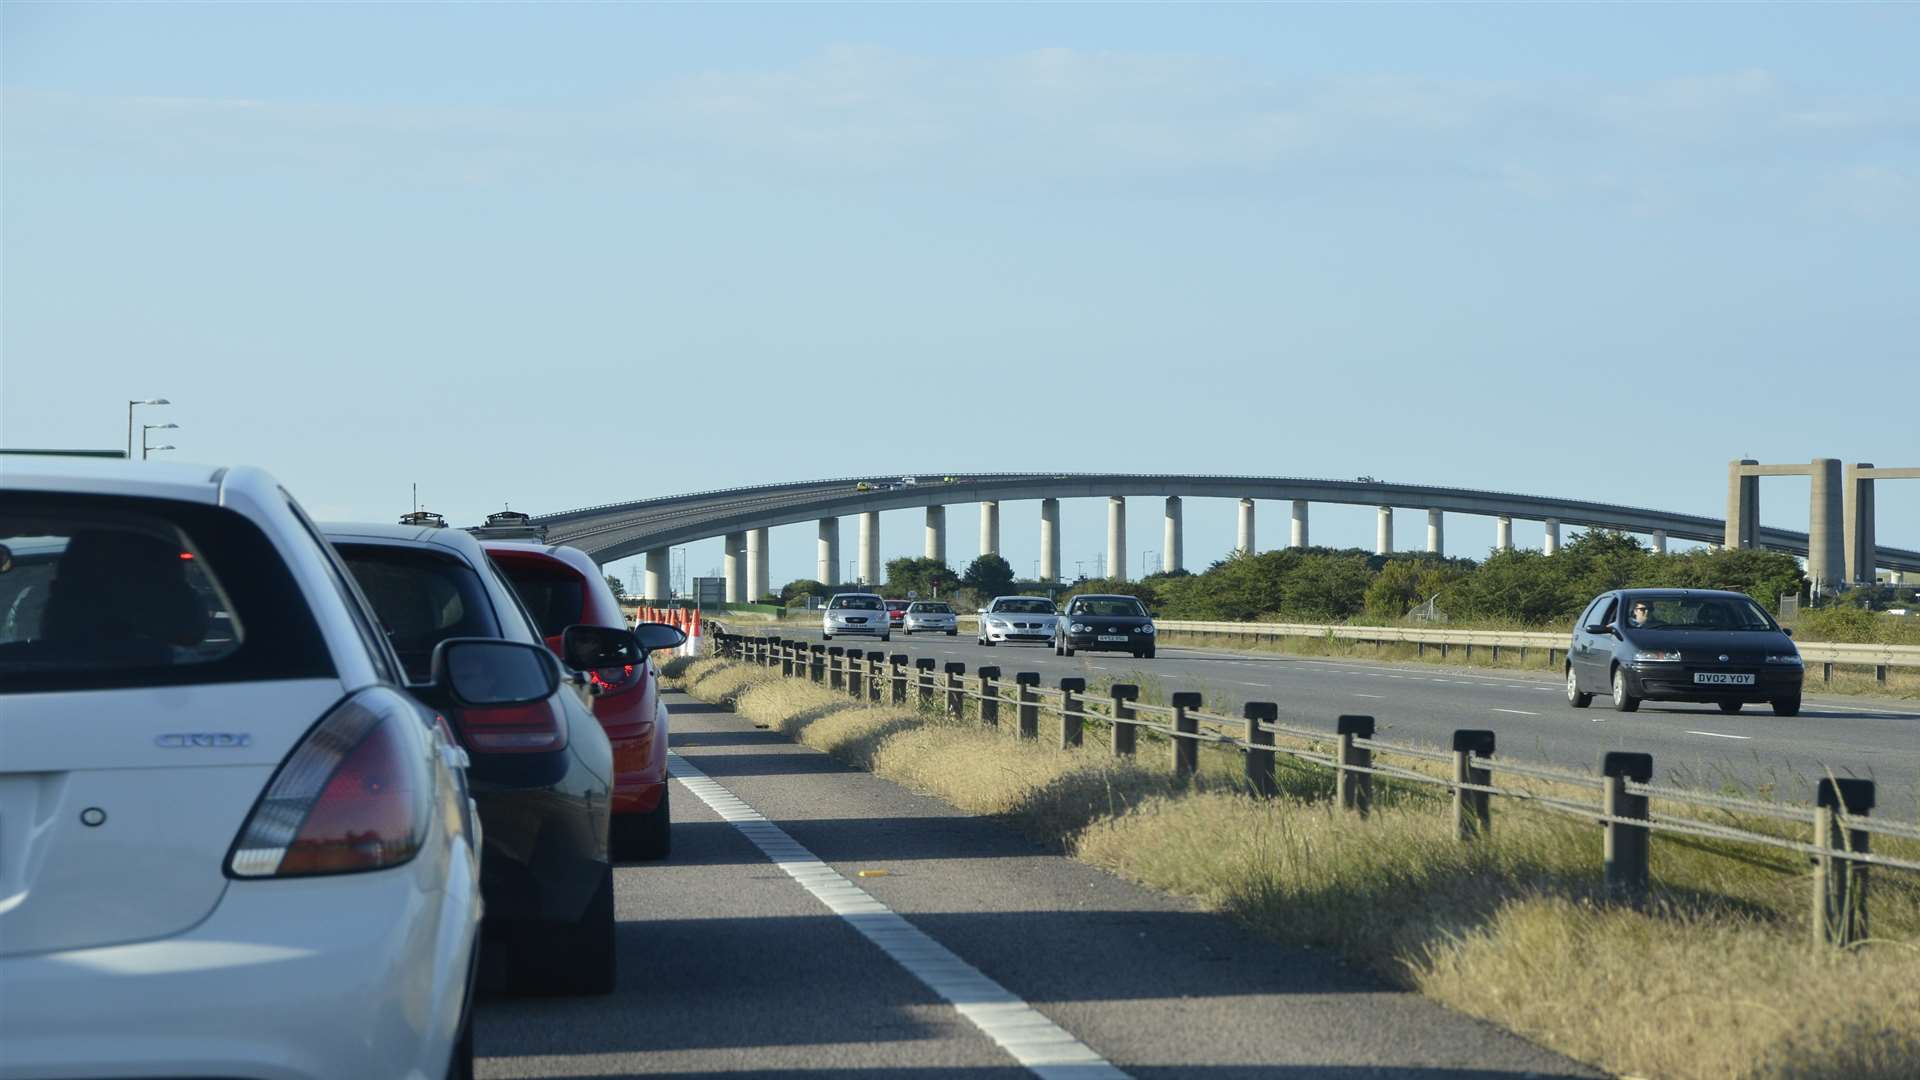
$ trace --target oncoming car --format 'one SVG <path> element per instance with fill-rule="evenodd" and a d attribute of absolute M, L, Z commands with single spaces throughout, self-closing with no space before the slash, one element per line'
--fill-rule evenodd
<path fill-rule="evenodd" d="M 951 606 L 945 601 L 913 601 L 904 612 L 903 629 L 906 634 L 925 633 L 942 633 L 954 637 L 957 633 L 957 617 Z"/>
<path fill-rule="evenodd" d="M 905 613 L 910 605 L 911 601 L 905 600 L 888 599 L 884 601 L 890 628 L 898 629 L 903 627 Z"/>
<path fill-rule="evenodd" d="M 1051 644 L 1054 639 L 1057 610 L 1052 600 L 1046 597 L 1024 596 L 1005 596 L 995 598 L 988 607 L 979 612 L 977 643 L 983 646 L 991 646 L 1002 643 L 1023 642 Z"/>
<path fill-rule="evenodd" d="M 883 598 L 877 594 L 865 593 L 839 593 L 831 598 L 823 615 L 823 638 L 831 641 L 836 634 L 874 636 L 883 641 L 890 641 L 890 623 Z"/>
<path fill-rule="evenodd" d="M 1125 595 L 1088 594 L 1070 598 L 1063 615 L 1057 622 L 1054 642 L 1056 655 L 1072 656 L 1078 650 L 1129 652 L 1137 658 L 1151 658 L 1155 656 L 1156 630 L 1150 616 L 1137 598 Z"/>
<path fill-rule="evenodd" d="M 1617 711 L 1634 712 L 1642 701 L 1713 703 L 1724 713 L 1737 713 L 1748 703 L 1769 703 L 1777 716 L 1795 716 L 1801 707 L 1804 665 L 1787 631 L 1745 593 L 1712 590 L 1627 590 L 1604 593 L 1591 602 L 1574 625 L 1565 671 L 1567 701 L 1574 708 L 1586 708 L 1596 693 L 1608 694 Z"/>

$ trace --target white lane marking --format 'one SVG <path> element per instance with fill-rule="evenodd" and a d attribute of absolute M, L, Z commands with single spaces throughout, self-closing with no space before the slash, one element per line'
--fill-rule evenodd
<path fill-rule="evenodd" d="M 1360 693 L 1355 693 L 1353 696 L 1361 698 L 1376 699 L 1382 699 L 1384 695 L 1379 695 Z"/>
<path fill-rule="evenodd" d="M 1872 708 L 1842 705 L 1823 702 L 1807 702 L 1812 706 L 1822 709 L 1833 709 L 1846 711 L 1874 713 L 1894 716 L 1920 718 L 1920 713 L 1910 712 L 1887 708 Z"/>
<path fill-rule="evenodd" d="M 1685 733 L 1691 734 L 1728 739 L 1745 740 L 1749 740 L 1753 737 L 1748 736 L 1718 733 L 1715 732 L 1690 730 Z"/>
<path fill-rule="evenodd" d="M 1128 1080 L 1128 1076 L 1053 1022 L 837 872 L 738 797 L 670 749 L 670 774 L 743 834 L 781 870 L 956 1009 L 1025 1068 L 1044 1080 Z"/>
<path fill-rule="evenodd" d="M 1537 716 L 1541 714 L 1522 710 L 1499 708 L 1495 708 L 1490 711 L 1527 716 Z"/>

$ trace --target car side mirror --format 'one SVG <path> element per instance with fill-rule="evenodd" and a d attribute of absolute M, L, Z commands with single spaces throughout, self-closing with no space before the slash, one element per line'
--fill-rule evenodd
<path fill-rule="evenodd" d="M 551 653 L 542 646 L 487 638 L 452 638 L 439 643 L 431 658 L 431 677 L 433 685 L 449 694 L 458 705 L 470 707 L 495 707 L 528 704 L 549 698 L 559 687 L 560 674 Z"/>
<path fill-rule="evenodd" d="M 1790 638 L 1794 636 L 1792 628 L 1786 627 L 1782 627 L 1781 630 L 1784 635 Z"/>
<path fill-rule="evenodd" d="M 637 624 L 633 631 L 642 650 L 648 652 L 656 650 L 677 648 L 687 641 L 687 636 L 683 630 L 668 624 L 648 622 Z"/>
<path fill-rule="evenodd" d="M 565 628 L 562 634 L 562 654 L 568 666 L 578 671 L 638 664 L 642 659 L 637 631 L 592 625 L 580 624 Z"/>
<path fill-rule="evenodd" d="M 1585 632 L 1594 635 L 1604 635 L 1611 634 L 1612 630 L 1610 626 L 1596 624 L 1592 624 L 1585 627 Z"/>

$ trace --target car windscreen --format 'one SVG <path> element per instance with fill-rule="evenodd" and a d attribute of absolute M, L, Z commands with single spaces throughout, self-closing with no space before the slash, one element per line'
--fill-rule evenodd
<path fill-rule="evenodd" d="M 913 613 L 932 614 L 952 614 L 952 609 L 947 603 L 915 603 L 908 610 Z"/>
<path fill-rule="evenodd" d="M 830 605 L 834 609 L 877 610 L 882 609 L 882 602 L 879 598 L 860 596 L 840 596 L 834 598 Z"/>
<path fill-rule="evenodd" d="M 1087 599 L 1076 602 L 1071 609 L 1073 614 L 1093 616 L 1120 617 L 1127 616 L 1134 617 L 1145 616 L 1145 612 L 1138 600 L 1126 598 L 1111 598 L 1109 599 Z"/>
<path fill-rule="evenodd" d="M 909 609 L 909 604 L 904 601 L 886 601 L 885 605 L 888 611 L 903 611 Z"/>
<path fill-rule="evenodd" d="M 317 622 L 287 567 L 259 527 L 233 511 L 170 500 L 96 496 L 8 496 L 0 512 L 0 690 L 18 693 L 323 677 L 336 674 Z"/>
<path fill-rule="evenodd" d="M 1775 626 L 1762 609 L 1751 599 L 1726 597 L 1635 597 L 1625 605 L 1625 623 L 1629 628 L 1652 630 L 1720 631 L 1771 631 Z"/>
<path fill-rule="evenodd" d="M 1051 601 L 1043 599 L 1008 599 L 997 601 L 992 610 L 996 613 L 1051 614 L 1056 612 L 1055 606 Z"/>
<path fill-rule="evenodd" d="M 410 680 L 423 683 L 431 677 L 432 652 L 444 640 L 461 637 L 500 637 L 500 627 L 477 571 L 457 558 L 420 548 L 375 544 L 336 543 L 336 547 L 376 613 Z"/>
<path fill-rule="evenodd" d="M 562 565 L 541 560 L 512 558 L 494 560 L 495 565 L 511 584 L 515 592 L 534 619 L 543 638 L 559 637 L 565 628 L 582 622 L 586 599 L 585 584 L 576 573 Z"/>

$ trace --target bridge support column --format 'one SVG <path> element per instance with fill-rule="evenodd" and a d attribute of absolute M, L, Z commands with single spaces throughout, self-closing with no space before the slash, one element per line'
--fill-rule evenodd
<path fill-rule="evenodd" d="M 1502 552 L 1511 551 L 1513 547 L 1513 518 L 1509 515 L 1499 515 L 1496 519 L 1496 550 Z"/>
<path fill-rule="evenodd" d="M 1289 547 L 1297 549 L 1304 548 L 1309 545 L 1309 535 L 1308 500 L 1297 499 L 1292 501 L 1291 512 L 1291 525 Z"/>
<path fill-rule="evenodd" d="M 1740 467 L 1759 464 L 1755 459 L 1736 459 L 1729 463 L 1728 495 L 1724 537 L 1724 545 L 1728 548 L 1754 547 L 1758 544 L 1759 490 L 1759 476 L 1742 476 Z"/>
<path fill-rule="evenodd" d="M 758 603 L 770 593 L 770 569 L 768 563 L 768 552 L 769 530 L 764 527 L 750 530 L 746 533 L 747 603 Z"/>
<path fill-rule="evenodd" d="M 1874 468 L 1871 463 L 1852 463 L 1845 466 L 1843 498 L 1845 559 L 1845 576 L 1850 583 L 1874 583 L 1877 557 L 1875 527 L 1874 480 L 1870 477 L 1859 477 L 1858 470 Z"/>
<path fill-rule="evenodd" d="M 945 507 L 940 505 L 926 506 L 925 519 L 924 554 L 926 558 L 937 560 L 944 564 L 946 560 L 946 532 Z"/>
<path fill-rule="evenodd" d="M 1044 582 L 1058 582 L 1060 575 L 1059 536 L 1059 499 L 1048 498 L 1041 501 L 1039 579 Z"/>
<path fill-rule="evenodd" d="M 1255 501 L 1250 498 L 1241 498 L 1238 504 L 1238 516 L 1236 550 L 1243 555 L 1252 556 L 1256 551 L 1256 532 Z"/>
<path fill-rule="evenodd" d="M 1162 556 L 1162 573 L 1173 573 L 1183 568 L 1183 505 L 1180 496 L 1168 496 L 1165 501 L 1165 511 Z"/>
<path fill-rule="evenodd" d="M 1377 512 L 1376 541 L 1376 554 L 1390 554 L 1393 550 L 1393 508 L 1389 506 L 1379 506 Z"/>
<path fill-rule="evenodd" d="M 723 540 L 723 569 L 726 603 L 745 603 L 744 596 L 746 590 L 745 567 L 746 534 L 742 532 L 727 533 Z"/>
<path fill-rule="evenodd" d="M 1116 580 L 1127 580 L 1126 555 L 1126 507 L 1125 498 L 1120 496 L 1110 496 L 1109 501 L 1106 564 L 1107 575 Z"/>
<path fill-rule="evenodd" d="M 1667 539 L 1667 534 L 1665 530 L 1654 530 L 1651 535 L 1651 547 L 1654 554 L 1663 555 L 1668 554 Z"/>
<path fill-rule="evenodd" d="M 1817 458 L 1812 461 L 1809 536 L 1808 576 L 1816 589 L 1832 589 L 1843 581 L 1845 574 L 1844 548 L 1845 544 L 1842 461 L 1834 458 Z"/>
<path fill-rule="evenodd" d="M 1427 513 L 1427 552 L 1433 554 L 1440 555 L 1444 554 L 1444 513 L 1440 510 L 1430 508 Z"/>
<path fill-rule="evenodd" d="M 1552 555 L 1557 553 L 1560 547 L 1561 534 L 1560 529 L 1561 524 L 1558 518 L 1547 518 L 1544 522 L 1544 531 L 1543 550 L 1546 555 Z"/>
<path fill-rule="evenodd" d="M 1000 529 L 999 502 L 994 500 L 980 502 L 979 555 L 1000 555 Z"/>
<path fill-rule="evenodd" d="M 858 551 L 860 583 L 871 586 L 878 586 L 880 573 L 879 558 L 879 515 L 877 511 L 862 512 L 859 519 Z"/>
<path fill-rule="evenodd" d="M 659 604 L 669 599 L 669 590 L 667 580 L 670 574 L 670 553 L 668 549 L 656 549 L 645 552 L 644 560 L 643 597 L 650 604 Z"/>
<path fill-rule="evenodd" d="M 839 519 L 835 517 L 819 518 L 818 525 L 816 580 L 828 585 L 839 584 L 840 562 L 840 536 Z"/>

